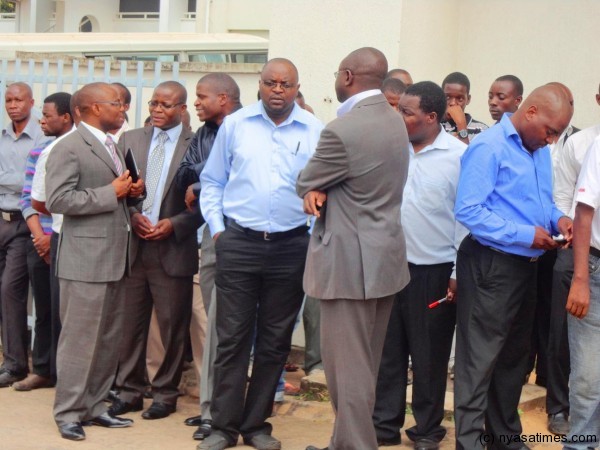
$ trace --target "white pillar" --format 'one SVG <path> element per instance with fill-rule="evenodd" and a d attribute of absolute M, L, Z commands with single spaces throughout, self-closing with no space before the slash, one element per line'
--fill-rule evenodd
<path fill-rule="evenodd" d="M 169 32 L 169 25 L 170 19 L 169 15 L 170 9 L 170 0 L 160 0 L 159 13 L 159 32 Z"/>
<path fill-rule="evenodd" d="M 29 18 L 28 25 L 28 32 L 34 33 L 37 31 L 36 28 L 37 18 L 36 20 L 37 14 L 37 0 L 29 0 L 30 2 Z"/>

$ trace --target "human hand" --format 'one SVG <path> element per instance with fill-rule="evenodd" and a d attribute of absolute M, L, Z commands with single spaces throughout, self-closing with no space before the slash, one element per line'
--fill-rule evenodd
<path fill-rule="evenodd" d="M 116 195 L 118 199 L 125 198 L 128 194 L 132 184 L 132 180 L 129 174 L 129 170 L 127 170 L 122 174 L 113 180 L 112 184 L 115 190 Z"/>
<path fill-rule="evenodd" d="M 193 189 L 193 185 L 189 185 L 187 189 L 185 195 L 185 203 L 188 210 L 193 210 L 194 206 L 197 205 L 197 201 L 198 197 L 194 194 Z"/>
<path fill-rule="evenodd" d="M 131 218 L 132 227 L 134 231 L 140 238 L 145 239 L 147 235 L 153 231 L 154 227 L 153 225 L 147 217 L 140 213 L 135 213 Z"/>
<path fill-rule="evenodd" d="M 547 230 L 542 227 L 536 226 L 535 229 L 535 233 L 533 243 L 531 244 L 531 248 L 549 250 L 556 248 L 560 245 L 553 240 Z"/>
<path fill-rule="evenodd" d="M 137 182 L 131 184 L 130 190 L 128 195 L 130 196 L 128 197 L 138 197 L 142 195 L 144 191 L 145 187 L 145 182 L 141 177 L 140 175 Z M 141 172 L 140 170 L 140 174 L 141 176 Z"/>
<path fill-rule="evenodd" d="M 590 296 L 589 281 L 581 280 L 574 278 L 571 285 L 566 305 L 566 310 L 575 317 L 580 319 L 586 316 L 589 309 Z"/>
<path fill-rule="evenodd" d="M 320 217 L 320 210 L 327 198 L 327 196 L 325 192 L 317 190 L 314 190 L 309 192 L 304 196 L 303 203 L 304 212 L 307 214 L 316 216 L 317 218 Z"/>
<path fill-rule="evenodd" d="M 163 240 L 169 237 L 173 232 L 173 227 L 172 223 L 170 219 L 160 219 L 157 223 L 151 233 L 147 234 L 145 238 L 148 240 Z"/>

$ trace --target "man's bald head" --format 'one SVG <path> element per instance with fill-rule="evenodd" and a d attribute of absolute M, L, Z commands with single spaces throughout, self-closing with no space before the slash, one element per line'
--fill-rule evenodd
<path fill-rule="evenodd" d="M 571 92 L 564 84 L 553 82 L 537 88 L 525 99 L 521 107 L 511 116 L 511 120 L 522 140 L 525 147 L 531 152 L 556 141 L 560 135 L 569 124 L 573 114 L 573 97 Z"/>
<path fill-rule="evenodd" d="M 338 99 L 341 102 L 360 92 L 372 89 L 380 89 L 387 74 L 388 66 L 386 56 L 380 51 L 371 47 L 364 47 L 354 51 L 344 58 L 340 64 L 336 81 L 336 91 Z"/>
<path fill-rule="evenodd" d="M 122 126 L 124 119 L 123 113 L 124 109 L 120 99 L 119 93 L 114 87 L 107 83 L 99 82 L 84 85 L 77 93 L 77 102 L 82 121 L 99 129 L 104 132 L 117 129 Z"/>
<path fill-rule="evenodd" d="M 391 69 L 387 74 L 386 78 L 398 79 L 399 80 L 403 82 L 406 86 L 407 87 L 413 84 L 413 82 L 412 78 L 410 74 L 407 70 L 399 68 L 394 68 L 396 69 Z"/>

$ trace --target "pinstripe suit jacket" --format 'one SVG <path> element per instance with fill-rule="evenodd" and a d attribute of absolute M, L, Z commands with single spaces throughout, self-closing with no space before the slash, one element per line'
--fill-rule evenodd
<path fill-rule="evenodd" d="M 131 232 L 129 216 L 125 199 L 117 199 L 112 182 L 118 175 L 113 161 L 105 147 L 85 126 L 80 125 L 75 132 L 64 138 L 52 151 L 47 162 L 46 186 L 47 194 L 47 207 L 51 212 L 65 214 L 58 251 L 57 275 L 63 279 L 88 282 L 108 282 L 120 280 L 129 270 L 129 261 L 128 256 Z M 125 166 L 122 156 L 119 154 L 123 168 Z"/>

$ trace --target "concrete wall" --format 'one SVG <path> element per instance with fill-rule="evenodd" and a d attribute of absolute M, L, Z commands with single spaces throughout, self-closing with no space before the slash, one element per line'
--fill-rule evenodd
<path fill-rule="evenodd" d="M 99 26 L 94 28 L 93 32 L 113 32 L 115 29 L 115 23 L 119 7 L 119 0 L 102 0 L 101 2 L 97 0 L 65 0 L 64 13 L 64 32 L 78 32 L 79 23 L 84 16 L 92 16 L 97 22 Z"/>
<path fill-rule="evenodd" d="M 285 57 L 291 59 L 299 68 L 301 88 L 307 103 L 311 105 L 320 119 L 326 122 L 333 118 L 338 104 L 335 94 L 333 73 L 337 70 L 341 59 L 354 49 L 366 46 L 376 47 L 385 53 L 389 60 L 397 61 L 399 57 L 400 42 L 400 22 L 404 0 L 377 0 L 348 2 L 344 0 L 304 0 L 300 2 L 279 2 L 272 10 L 271 20 L 269 57 Z M 289 14 L 281 14 L 282 10 L 294 11 Z"/>

